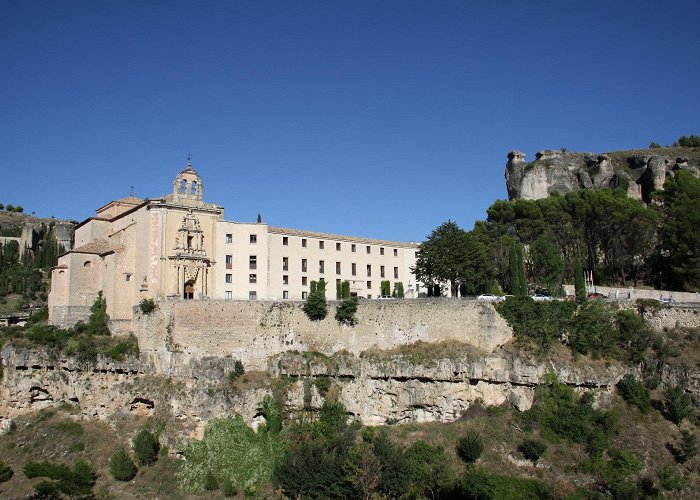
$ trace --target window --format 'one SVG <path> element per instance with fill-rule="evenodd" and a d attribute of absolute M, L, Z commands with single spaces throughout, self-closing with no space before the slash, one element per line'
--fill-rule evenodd
<path fill-rule="evenodd" d="M 367 299 L 372 299 L 372 294 L 367 294 Z"/>
<path fill-rule="evenodd" d="M 371 277 L 371 264 L 368 264 L 366 269 L 367 271 L 367 276 L 370 277 Z"/>
<path fill-rule="evenodd" d="M 356 252 L 356 245 L 354 244 L 351 245 L 351 250 L 353 253 Z"/>
<path fill-rule="evenodd" d="M 371 281 L 367 281 L 366 283 L 366 287 L 368 290 L 372 288 L 372 283 Z"/>
<path fill-rule="evenodd" d="M 308 292 L 303 291 L 301 294 L 302 301 L 303 300 L 305 300 L 307 298 Z"/>
<path fill-rule="evenodd" d="M 232 243 L 232 235 L 231 233 L 227 233 L 225 236 L 225 243 Z"/>
<path fill-rule="evenodd" d="M 340 242 L 336 242 L 336 251 L 341 251 L 341 244 Z"/>
<path fill-rule="evenodd" d="M 232 292 L 230 291 L 225 291 L 225 300 L 232 300 Z"/>
<path fill-rule="evenodd" d="M 399 269 L 398 267 L 394 267 L 394 279 L 398 279 L 399 275 Z"/>
<path fill-rule="evenodd" d="M 351 273 L 354 277 L 356 275 L 357 269 L 356 263 L 352 263 L 351 266 Z"/>
<path fill-rule="evenodd" d="M 232 274 L 226 274 L 225 277 L 225 282 L 228 283 L 232 283 Z"/>
<path fill-rule="evenodd" d="M 301 246 L 305 248 L 307 247 L 307 238 L 306 240 L 305 238 L 301 240 Z"/>
<path fill-rule="evenodd" d="M 288 244 L 288 237 L 284 236 L 282 239 L 282 242 L 284 246 L 287 246 Z"/>
<path fill-rule="evenodd" d="M 132 275 L 130 274 L 125 274 L 125 280 L 126 282 L 130 282 L 132 277 Z"/>
<path fill-rule="evenodd" d="M 341 262 L 336 262 L 336 274 L 341 274 Z"/>
<path fill-rule="evenodd" d="M 284 271 L 288 271 L 288 257 L 283 257 L 282 262 L 282 270 Z"/>
<path fill-rule="evenodd" d="M 257 283 L 257 275 L 255 274 L 250 274 L 249 277 L 249 283 Z"/>
<path fill-rule="evenodd" d="M 307 272 L 307 259 L 302 259 L 301 263 L 302 271 L 303 272 Z"/>
<path fill-rule="evenodd" d="M 384 255 L 384 247 L 380 247 L 380 255 Z"/>
<path fill-rule="evenodd" d="M 324 249 L 324 242 L 325 241 L 321 240 L 319 242 L 319 249 Z"/>
<path fill-rule="evenodd" d="M 394 257 L 398 257 L 398 249 L 393 249 L 393 253 Z"/>
<path fill-rule="evenodd" d="M 339 278 L 337 278 L 336 281 L 336 285 L 340 285 L 342 284 L 342 280 Z"/>
<path fill-rule="evenodd" d="M 371 254 L 371 246 L 367 245 L 369 246 L 366 246 L 366 252 L 367 254 Z"/>
<path fill-rule="evenodd" d="M 225 261 L 226 269 L 232 269 L 232 255 L 226 255 L 225 257 Z"/>
<path fill-rule="evenodd" d="M 249 291 L 249 300 L 257 300 L 257 292 L 255 291 Z"/>
<path fill-rule="evenodd" d="M 251 234 L 250 237 L 250 243 L 253 244 L 257 243 L 257 235 L 255 234 Z"/>
<path fill-rule="evenodd" d="M 257 257 L 254 255 L 253 255 L 249 257 L 249 269 L 253 270 L 257 268 Z"/>
<path fill-rule="evenodd" d="M 323 274 L 324 273 L 324 269 L 325 265 L 323 264 L 325 264 L 323 260 L 319 261 L 319 273 Z"/>
<path fill-rule="evenodd" d="M 380 266 L 380 277 L 384 278 L 385 276 L 385 266 L 381 265 L 383 266 Z"/>
<path fill-rule="evenodd" d="M 308 284 L 308 279 L 305 275 L 303 278 L 302 276 L 302 286 L 307 286 Z"/>
<path fill-rule="evenodd" d="M 286 300 L 287 299 L 289 299 L 289 292 L 287 291 L 283 291 L 283 296 L 282 298 Z"/>
<path fill-rule="evenodd" d="M 289 276 L 287 275 L 283 275 L 282 279 L 283 285 L 288 285 L 289 283 Z"/>

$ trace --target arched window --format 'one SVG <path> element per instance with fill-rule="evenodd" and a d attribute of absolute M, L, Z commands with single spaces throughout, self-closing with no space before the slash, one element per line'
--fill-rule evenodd
<path fill-rule="evenodd" d="M 191 192 L 192 194 L 196 194 L 197 192 L 197 181 L 195 181 L 193 180 L 191 184 Z"/>
<path fill-rule="evenodd" d="M 92 261 L 85 261 L 83 265 L 84 268 L 90 268 L 92 263 L 90 262 Z"/>
<path fill-rule="evenodd" d="M 180 192 L 182 193 L 186 193 L 186 180 L 182 179 L 180 183 Z"/>

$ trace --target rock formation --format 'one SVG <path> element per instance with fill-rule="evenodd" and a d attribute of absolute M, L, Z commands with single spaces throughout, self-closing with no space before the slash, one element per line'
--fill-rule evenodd
<path fill-rule="evenodd" d="M 545 198 L 555 191 L 564 194 L 582 189 L 621 188 L 627 191 L 628 196 L 648 203 L 653 192 L 662 189 L 666 177 L 681 169 L 690 171 L 697 177 L 700 173 L 697 160 L 690 161 L 688 157 L 673 157 L 660 154 L 642 154 L 620 152 L 604 154 L 573 152 L 562 150 L 543 150 L 537 152 L 535 161 L 527 162 L 525 154 L 519 151 L 511 151 L 508 155 L 505 174 L 509 199 L 536 199 Z"/>

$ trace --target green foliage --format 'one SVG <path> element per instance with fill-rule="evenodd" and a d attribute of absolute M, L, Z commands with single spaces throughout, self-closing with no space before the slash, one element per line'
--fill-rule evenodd
<path fill-rule="evenodd" d="M 245 373 L 244 367 L 241 361 L 239 360 L 235 360 L 233 369 L 234 370 L 229 373 L 229 380 L 232 382 L 236 380 Z"/>
<path fill-rule="evenodd" d="M 325 397 L 331 385 L 331 378 L 327 376 L 318 376 L 314 379 L 314 383 L 319 393 L 323 397 Z"/>
<path fill-rule="evenodd" d="M 691 431 L 683 430 L 681 433 L 681 440 L 679 446 L 674 449 L 674 456 L 679 463 L 684 463 L 696 456 L 698 451 L 697 438 Z"/>
<path fill-rule="evenodd" d="M 110 459 L 109 468 L 110 473 L 115 480 L 120 481 L 129 481 L 135 477 L 138 469 L 123 447 L 118 449 L 117 449 Z"/>
<path fill-rule="evenodd" d="M 546 450 L 547 446 L 543 441 L 532 439 L 526 439 L 519 445 L 518 449 L 522 452 L 526 459 L 531 460 L 534 464 L 540 459 Z"/>
<path fill-rule="evenodd" d="M 213 491 L 218 490 L 219 486 L 215 476 L 211 471 L 207 471 L 205 475 L 204 484 L 204 491 Z"/>
<path fill-rule="evenodd" d="M 87 330 L 90 335 L 96 335 L 98 336 L 103 335 L 107 336 L 111 334 L 108 327 L 109 316 L 106 312 L 107 308 L 106 300 L 103 296 L 102 291 L 100 290 L 93 304 L 90 309 L 91 313 L 88 320 Z"/>
<path fill-rule="evenodd" d="M 350 326 L 356 325 L 357 321 L 355 316 L 358 306 L 358 299 L 352 296 L 351 298 L 343 299 L 336 309 L 335 318 L 338 323 Z"/>
<path fill-rule="evenodd" d="M 480 457 L 483 451 L 483 444 L 481 436 L 476 430 L 469 430 L 466 435 L 460 438 L 457 444 L 457 453 L 462 460 L 468 463 L 473 463 Z"/>
<path fill-rule="evenodd" d="M 619 336 L 611 309 L 607 304 L 600 301 L 590 301 L 581 305 L 571 321 L 569 341 L 573 351 L 583 354 L 591 354 L 596 357 L 611 353 L 616 346 Z"/>
<path fill-rule="evenodd" d="M 585 282 L 583 271 L 580 258 L 577 257 L 575 261 L 574 279 L 576 300 L 581 303 L 586 301 L 587 297 Z"/>
<path fill-rule="evenodd" d="M 658 472 L 659 485 L 663 490 L 670 491 L 677 491 L 682 489 L 687 485 L 688 481 L 671 466 L 667 465 Z"/>
<path fill-rule="evenodd" d="M 51 495 L 55 496 L 59 492 L 63 493 L 69 496 L 81 496 L 90 495 L 96 479 L 96 475 L 91 466 L 83 460 L 79 460 L 70 468 L 63 464 L 47 462 L 29 462 L 24 465 L 23 470 L 26 477 L 30 479 L 40 477 L 46 477 L 53 481 L 43 481 L 34 486 L 38 495 Z"/>
<path fill-rule="evenodd" d="M 341 298 L 345 300 L 346 300 L 351 298 L 350 291 L 350 281 L 346 280 L 342 282 L 341 293 Z"/>
<path fill-rule="evenodd" d="M 552 498 L 546 485 L 540 481 L 485 473 L 475 467 L 469 467 L 466 472 L 447 497 L 451 498 L 488 499 L 531 500 L 536 499 L 548 499 Z"/>
<path fill-rule="evenodd" d="M 380 284 L 380 292 L 382 297 L 387 297 L 391 296 L 391 284 L 389 280 L 382 280 Z"/>
<path fill-rule="evenodd" d="M 275 464 L 280 458 L 285 447 L 276 432 L 255 432 L 247 426 L 240 416 L 230 418 L 212 420 L 206 425 L 203 439 L 199 441 L 191 441 L 185 447 L 183 452 L 186 459 L 179 467 L 177 474 L 180 487 L 186 492 L 202 492 L 206 490 L 207 474 L 211 474 L 219 485 L 223 485 L 227 478 L 236 490 L 247 490 L 271 481 Z M 268 430 L 273 419 L 268 416 Z"/>
<path fill-rule="evenodd" d="M 157 307 L 156 302 L 152 299 L 143 298 L 139 303 L 139 308 L 142 314 L 147 315 L 154 311 Z"/>
<path fill-rule="evenodd" d="M 320 282 L 311 281 L 311 290 L 304 304 L 303 309 L 308 318 L 313 321 L 319 321 L 325 318 L 327 314 L 327 303 L 325 295 L 325 281 L 318 281 Z"/>
<path fill-rule="evenodd" d="M 558 341 L 569 328 L 577 305 L 570 302 L 556 301 L 550 301 L 536 302 L 529 297 L 510 297 L 503 302 L 496 304 L 496 308 L 499 313 L 513 329 L 516 336 L 519 340 L 529 340 L 534 342 L 542 348 L 549 348 L 553 343 Z"/>
<path fill-rule="evenodd" d="M 336 300 L 342 300 L 342 283 L 340 282 L 336 282 Z"/>
<path fill-rule="evenodd" d="M 547 290 L 549 296 L 560 296 L 565 272 L 565 265 L 561 255 L 561 251 L 554 237 L 547 232 L 536 239 L 530 247 L 530 254 L 532 263 L 533 275 L 534 281 L 538 288 Z"/>
<path fill-rule="evenodd" d="M 157 460 L 160 446 L 157 436 L 147 429 L 141 429 L 132 440 L 132 448 L 135 454 L 137 460 L 140 465 L 149 465 L 153 463 Z"/>
<path fill-rule="evenodd" d="M 694 135 L 687 136 L 682 136 L 676 141 L 675 145 L 682 147 L 700 147 L 700 136 Z"/>
<path fill-rule="evenodd" d="M 398 282 L 396 291 L 397 293 L 397 298 L 399 299 L 403 299 L 405 296 L 405 292 L 403 282 Z"/>
<path fill-rule="evenodd" d="M 221 490 L 224 496 L 228 498 L 236 496 L 238 492 L 237 488 L 233 484 L 229 477 L 223 479 L 221 486 Z"/>
<path fill-rule="evenodd" d="M 651 344 L 651 334 L 647 325 L 642 316 L 634 311 L 628 310 L 617 311 L 616 319 L 618 334 L 618 343 L 622 353 L 633 363 L 638 363 L 642 362 L 644 353 Z"/>
<path fill-rule="evenodd" d="M 5 482 L 12 478 L 13 474 L 14 474 L 11 468 L 5 464 L 1 459 L 0 462 L 0 483 Z"/>
<path fill-rule="evenodd" d="M 282 415 L 280 403 L 270 395 L 266 395 L 263 399 L 262 406 L 262 413 L 266 420 L 266 430 L 273 435 L 277 435 L 281 431 L 282 425 Z"/>
<path fill-rule="evenodd" d="M 648 145 L 649 149 L 658 149 L 662 147 L 661 145 L 653 141 Z"/>
<path fill-rule="evenodd" d="M 642 413 L 648 413 L 651 408 L 650 392 L 641 383 L 637 381 L 633 375 L 627 374 L 620 381 L 617 385 L 617 387 L 623 397 L 628 403 L 638 407 Z"/>
<path fill-rule="evenodd" d="M 666 392 L 665 412 L 668 418 L 673 422 L 679 425 L 683 419 L 693 414 L 693 407 L 691 397 L 680 387 L 677 386 L 673 387 L 669 387 Z"/>

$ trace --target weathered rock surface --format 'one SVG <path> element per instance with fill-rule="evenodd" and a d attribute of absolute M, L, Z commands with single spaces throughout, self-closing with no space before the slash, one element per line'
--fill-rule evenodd
<path fill-rule="evenodd" d="M 524 153 L 512 150 L 508 155 L 505 174 L 509 199 L 538 199 L 545 198 L 555 191 L 561 194 L 576 191 L 583 188 L 624 188 L 630 197 L 648 202 L 652 192 L 663 189 L 666 177 L 681 169 L 689 171 L 696 176 L 700 175 L 700 170 L 697 164 L 690 164 L 688 158 L 649 154 L 634 154 L 626 155 L 619 153 L 604 154 L 573 152 L 558 150 L 544 150 L 537 152 L 535 161 L 528 162 Z"/>

